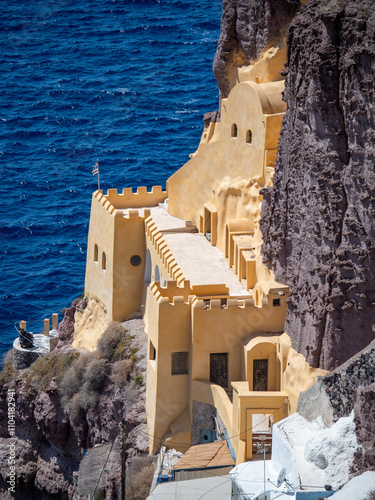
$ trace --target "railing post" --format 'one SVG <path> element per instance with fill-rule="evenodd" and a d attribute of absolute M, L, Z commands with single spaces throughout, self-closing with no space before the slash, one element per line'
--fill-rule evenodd
<path fill-rule="evenodd" d="M 43 332 L 44 336 L 49 337 L 50 324 L 50 320 L 47 318 L 45 319 L 44 320 L 44 330 Z"/>
<path fill-rule="evenodd" d="M 52 329 L 54 330 L 58 330 L 58 315 L 59 314 L 55 313 L 53 314 L 52 315 Z"/>

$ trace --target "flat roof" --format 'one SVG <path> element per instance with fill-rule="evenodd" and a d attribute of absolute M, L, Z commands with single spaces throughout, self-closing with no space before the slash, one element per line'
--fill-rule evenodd
<path fill-rule="evenodd" d="M 167 211 L 164 204 L 159 204 L 159 206 L 142 207 L 137 210 L 149 209 L 153 220 L 168 246 L 180 268 L 186 280 L 190 280 L 191 286 L 210 284 L 225 284 L 229 289 L 229 294 L 234 297 L 239 296 L 252 296 L 242 282 L 238 280 L 233 271 L 228 265 L 228 263 L 220 249 L 213 245 L 201 234 L 191 232 L 191 228 L 187 227 L 186 221 L 170 215 Z M 123 209 L 125 217 L 130 209 Z"/>
<path fill-rule="evenodd" d="M 181 229 L 186 227 L 186 221 L 173 216 L 169 215 L 165 208 L 162 206 L 149 207 L 151 212 L 151 216 L 160 231 L 176 229 Z"/>
<path fill-rule="evenodd" d="M 224 284 L 228 286 L 230 295 L 233 296 L 243 295 L 250 296 L 244 285 L 238 280 L 233 271 L 228 265 L 227 261 L 219 248 L 212 246 L 208 240 L 202 235 L 197 233 L 168 233 L 163 235 L 164 239 L 176 260 L 186 280 L 190 280 L 191 286 L 209 284 Z"/>
<path fill-rule="evenodd" d="M 219 441 L 216 442 L 192 446 L 187 451 L 181 459 L 176 464 L 173 468 L 173 470 L 201 469 L 216 467 L 235 466 L 235 462 L 232 457 L 226 441 Z"/>
<path fill-rule="evenodd" d="M 79 469 L 78 484 L 78 495 L 87 495 L 95 491 L 96 487 L 98 490 L 105 489 L 108 472 L 111 469 L 114 458 L 114 451 L 110 442 L 87 450 L 87 452 L 81 461 Z"/>

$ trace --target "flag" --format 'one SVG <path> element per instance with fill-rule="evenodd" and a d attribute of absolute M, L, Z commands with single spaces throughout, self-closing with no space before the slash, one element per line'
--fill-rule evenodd
<path fill-rule="evenodd" d="M 93 164 L 92 171 L 92 175 L 94 176 L 99 174 L 99 161 L 98 159 L 94 165 Z"/>

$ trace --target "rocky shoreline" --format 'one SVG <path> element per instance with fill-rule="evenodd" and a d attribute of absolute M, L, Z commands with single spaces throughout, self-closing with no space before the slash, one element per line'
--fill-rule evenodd
<path fill-rule="evenodd" d="M 65 310 L 65 317 L 59 328 L 60 343 L 56 350 L 42 357 L 29 368 L 17 371 L 12 368 L 10 356 L 1 374 L 0 405 L 0 484 L 1 498 L 60 500 L 82 498 L 77 493 L 79 464 L 86 450 L 100 444 L 114 442 L 115 458 L 108 480 L 107 498 L 118 499 L 121 466 L 119 424 L 123 417 L 126 421 L 127 462 L 138 456 L 145 456 L 145 465 L 150 465 L 150 460 L 146 455 L 148 448 L 148 441 L 145 408 L 146 354 L 146 338 L 142 319 L 138 318 L 119 324 L 110 325 L 103 337 L 108 347 L 103 349 L 104 342 L 97 347 L 100 354 L 80 352 L 66 344 L 73 339 L 70 330 L 74 325 L 71 320 L 74 315 L 74 307 Z M 9 471 L 9 444 L 15 448 L 15 467 L 17 480 L 16 495 L 8 490 L 7 475 Z M 9 436 L 8 421 L 9 410 L 7 395 L 10 390 L 14 390 L 15 408 L 15 437 Z M 83 372 L 83 384 L 76 394 L 80 394 L 81 400 L 70 395 L 67 385 L 76 392 L 74 384 L 80 377 Z"/>

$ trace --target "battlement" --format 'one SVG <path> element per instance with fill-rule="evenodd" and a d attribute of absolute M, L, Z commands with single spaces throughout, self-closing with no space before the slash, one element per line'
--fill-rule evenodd
<path fill-rule="evenodd" d="M 229 299 L 229 290 L 227 286 L 222 284 L 216 285 L 203 285 L 191 286 L 189 279 L 184 281 L 180 286 L 176 281 L 167 281 L 164 287 L 158 282 L 153 283 L 150 288 L 157 300 L 163 301 L 164 297 L 168 299 L 171 304 L 178 297 L 183 297 L 184 302 L 188 302 L 189 300 L 193 300 L 197 297 L 205 297 L 209 296 L 212 301 L 216 300 L 220 302 L 223 300 L 230 302 L 236 299 Z M 201 299 L 205 301 L 206 299 Z"/>
<path fill-rule="evenodd" d="M 150 208 L 145 208 L 139 209 L 135 208 L 121 209 L 113 205 L 108 198 L 106 194 L 105 196 L 101 191 L 94 191 L 93 197 L 109 214 L 115 217 L 120 218 L 130 219 L 141 218 L 145 219 L 150 216 L 151 213 Z"/>
<path fill-rule="evenodd" d="M 155 206 L 164 201 L 167 197 L 167 191 L 163 191 L 161 186 L 153 186 L 149 192 L 145 186 L 142 186 L 137 188 L 135 192 L 133 192 L 132 188 L 123 188 L 121 193 L 116 189 L 108 189 L 106 195 L 104 195 L 115 209 L 137 208 Z"/>
<path fill-rule="evenodd" d="M 176 281 L 167 281 L 166 286 L 162 287 L 160 283 L 156 282 L 152 283 L 150 287 L 151 291 L 157 300 L 161 302 L 166 302 L 167 300 L 171 303 L 180 302 L 188 302 L 189 297 L 192 293 L 192 289 L 190 285 L 190 281 L 186 280 L 181 287 L 179 286 Z"/>
<path fill-rule="evenodd" d="M 140 218 L 145 219 L 149 217 L 151 213 L 150 209 L 148 208 L 145 208 L 141 209 L 132 209 L 118 210 L 116 213 L 116 217 L 120 217 L 125 219 L 129 219 Z"/>
<path fill-rule="evenodd" d="M 246 298 L 242 299 L 238 298 L 203 298 L 196 298 L 193 302 L 193 308 L 200 308 L 209 311 L 220 309 L 224 310 L 228 310 L 236 308 L 244 309 L 253 308 L 258 308 L 255 303 L 253 298 Z M 266 303 L 262 305 L 267 305 Z"/>
<path fill-rule="evenodd" d="M 116 210 L 115 208 L 110 202 L 107 197 L 103 195 L 102 191 L 96 190 L 93 194 L 93 199 L 96 199 L 98 203 L 99 203 L 111 214 L 109 215 L 114 215 Z"/>
<path fill-rule="evenodd" d="M 178 285 L 184 284 L 185 278 L 183 273 L 163 237 L 161 233 L 158 229 L 156 225 L 151 216 L 146 219 L 145 224 L 145 228 L 146 236 L 156 251 L 159 257 L 172 280 L 172 281 L 176 281 Z"/>

